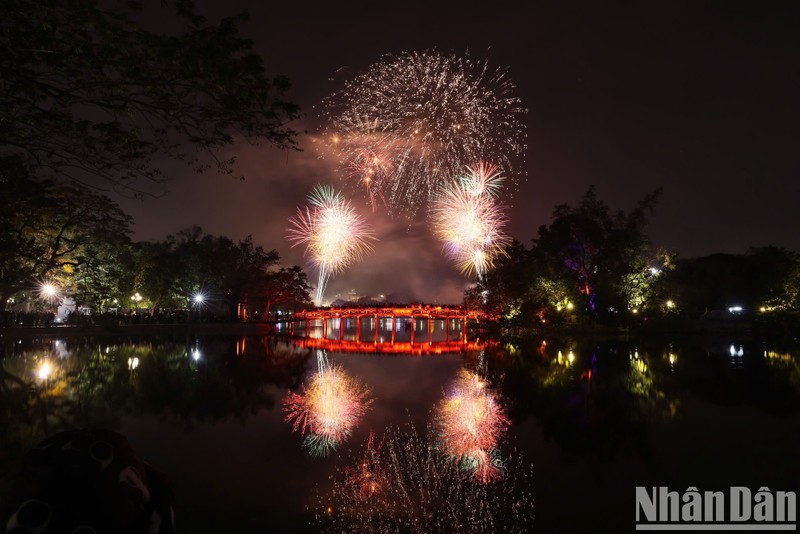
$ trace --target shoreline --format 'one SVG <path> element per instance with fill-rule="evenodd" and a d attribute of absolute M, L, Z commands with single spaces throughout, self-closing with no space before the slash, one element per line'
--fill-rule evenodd
<path fill-rule="evenodd" d="M 266 335 L 274 332 L 273 324 L 264 322 L 251 322 L 249 323 L 179 323 L 108 325 L 69 326 L 65 325 L 46 327 L 33 326 L 29 327 L 12 327 L 0 328 L 0 340 L 11 338 L 56 337 L 90 336 L 94 337 L 130 335 L 173 335 L 177 334 L 244 335 Z"/>

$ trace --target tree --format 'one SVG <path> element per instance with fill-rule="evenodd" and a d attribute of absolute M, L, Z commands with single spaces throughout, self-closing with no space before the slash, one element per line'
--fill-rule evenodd
<path fill-rule="evenodd" d="M 748 312 L 755 312 L 762 308 L 766 311 L 790 310 L 798 306 L 797 296 L 800 292 L 800 257 L 797 253 L 773 246 L 750 248 L 746 254 L 716 254 L 695 258 L 681 260 L 665 282 L 680 301 L 683 312 L 696 318 L 711 310 L 723 310 L 732 306 L 741 306 Z"/>
<path fill-rule="evenodd" d="M 39 182 L 27 178 L 21 165 L 13 177 L 0 168 L 0 195 L 9 206 L 0 213 L 0 300 L 4 311 L 9 298 L 20 291 L 33 288 L 47 281 L 56 281 L 63 289 L 73 283 L 75 270 L 84 270 L 90 265 L 94 268 L 113 262 L 113 257 L 98 257 L 99 251 L 117 248 L 127 243 L 131 220 L 116 204 L 107 197 L 75 184 L 62 184 L 46 181 Z"/>
<path fill-rule="evenodd" d="M 528 301 L 535 273 L 531 261 L 530 253 L 523 244 L 515 239 L 506 248 L 504 253 L 498 257 L 493 268 L 482 276 L 475 285 L 465 292 L 465 305 L 471 308 L 481 309 L 491 316 L 498 316 L 502 315 L 513 316 L 518 315 L 524 302 Z"/>
<path fill-rule="evenodd" d="M 310 295 L 311 287 L 308 283 L 306 274 L 301 267 L 295 265 L 289 268 L 282 268 L 269 274 L 263 293 L 263 304 L 265 318 L 273 307 L 279 307 L 284 311 L 294 311 L 312 306 L 312 300 Z"/>
<path fill-rule="evenodd" d="M 82 261 L 74 271 L 72 287 L 72 295 L 77 305 L 84 305 L 94 310 L 102 313 L 107 307 L 127 307 L 126 300 L 131 295 L 127 290 L 130 286 L 129 278 L 134 266 L 134 248 L 126 235 L 87 244 L 81 257 Z"/>
<path fill-rule="evenodd" d="M 543 265 L 557 281 L 568 282 L 581 296 L 582 311 L 596 317 L 635 308 L 646 300 L 646 288 L 664 265 L 666 257 L 662 251 L 654 252 L 645 232 L 647 224 L 661 193 L 660 189 L 646 196 L 628 213 L 618 209 L 612 216 L 609 206 L 597 198 L 594 187 L 590 187 L 577 206 L 561 205 L 556 207 L 551 225 L 540 227 L 534 253 L 540 256 Z"/>
<path fill-rule="evenodd" d="M 232 174 L 233 157 L 221 156 L 221 149 L 240 137 L 254 143 L 264 141 L 282 148 L 294 147 L 296 133 L 286 124 L 299 116 L 298 107 L 283 98 L 290 84 L 285 77 L 267 78 L 261 57 L 252 52 L 252 42 L 238 35 L 236 26 L 245 16 L 226 18 L 214 26 L 194 12 L 192 1 L 176 0 L 171 8 L 163 2 L 160 15 L 174 23 L 170 33 L 153 33 L 135 22 L 134 17 L 144 18 L 131 1 L 118 8 L 101 7 L 97 0 L 73 0 L 66 2 L 41 2 L 33 0 L 8 0 L 4 5 L 0 37 L 0 166 L 7 171 L 20 163 L 39 177 L 68 177 L 82 182 L 107 180 L 120 192 L 141 194 L 149 185 L 162 183 L 166 177 L 152 158 L 164 155 L 187 162 L 199 172 L 212 167 L 222 174 Z"/>
<path fill-rule="evenodd" d="M 234 258 L 228 280 L 231 313 L 235 316 L 237 309 L 240 305 L 247 309 L 253 308 L 253 304 L 259 301 L 263 293 L 263 289 L 268 283 L 270 269 L 277 265 L 280 258 L 276 250 L 266 251 L 262 247 L 254 245 L 252 236 L 248 235 L 245 239 L 238 242 L 234 250 Z"/>

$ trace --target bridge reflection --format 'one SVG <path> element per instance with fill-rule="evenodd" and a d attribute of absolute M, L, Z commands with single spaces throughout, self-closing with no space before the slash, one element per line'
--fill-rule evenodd
<path fill-rule="evenodd" d="M 297 338 L 295 343 L 303 347 L 341 352 L 425 354 L 439 354 L 478 349 L 478 342 L 467 340 L 466 327 L 468 319 L 477 319 L 477 314 L 460 307 L 425 306 L 424 305 L 403 307 L 334 308 L 311 310 L 283 317 L 276 322 L 276 333 L 288 335 Z"/>

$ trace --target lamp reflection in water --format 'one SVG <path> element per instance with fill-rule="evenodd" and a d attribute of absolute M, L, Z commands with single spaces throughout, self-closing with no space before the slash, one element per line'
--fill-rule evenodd
<path fill-rule="evenodd" d="M 284 401 L 285 420 L 292 425 L 293 429 L 305 436 L 304 445 L 312 456 L 325 456 L 335 449 L 345 440 L 351 436 L 353 430 L 368 409 L 372 401 L 368 388 L 358 380 L 348 375 L 339 367 L 329 363 L 324 351 L 319 350 L 317 354 L 317 372 L 304 386 L 300 393 L 289 392 Z"/>
<path fill-rule="evenodd" d="M 489 388 L 485 380 L 477 374 L 463 369 L 445 398 L 436 409 L 436 426 L 441 449 L 446 455 L 457 460 L 463 470 L 473 473 L 477 480 L 487 484 L 502 477 L 503 467 L 497 448 L 499 441 L 507 429 L 510 423 L 494 392 Z"/>

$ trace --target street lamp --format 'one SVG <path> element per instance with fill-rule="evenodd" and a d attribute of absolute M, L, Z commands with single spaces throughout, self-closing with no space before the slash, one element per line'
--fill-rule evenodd
<path fill-rule="evenodd" d="M 204 301 L 206 297 L 203 293 L 198 291 L 199 292 L 195 293 L 191 299 L 192 306 L 187 310 L 188 314 L 187 315 L 188 320 L 191 321 L 191 307 L 194 307 L 196 311 L 196 315 L 195 320 L 200 320 Z"/>
<path fill-rule="evenodd" d="M 59 291 L 56 285 L 51 282 L 42 282 L 39 286 L 38 291 L 39 297 L 47 301 L 52 303 L 57 300 Z"/>

